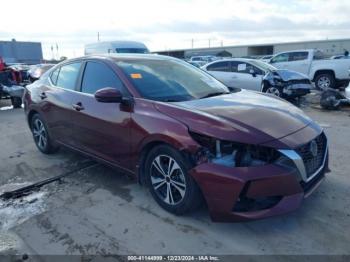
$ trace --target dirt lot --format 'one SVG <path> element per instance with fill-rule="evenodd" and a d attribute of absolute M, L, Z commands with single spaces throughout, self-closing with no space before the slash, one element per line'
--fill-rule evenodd
<path fill-rule="evenodd" d="M 330 167 L 332 171 L 318 190 L 295 212 L 287 215 L 249 223 L 225 224 L 212 223 L 205 208 L 184 217 L 177 217 L 162 210 L 154 201 L 146 189 L 138 185 L 128 177 L 109 168 L 99 165 L 46 187 L 40 191 L 16 201 L 0 202 L 0 250 L 1 254 L 152 254 L 200 254 L 205 253 L 214 255 L 233 254 L 350 254 L 350 181 L 349 177 L 350 143 L 350 111 L 336 112 L 327 112 L 307 107 L 305 112 L 323 126 L 329 138 L 330 150 Z M 4 110 L 8 104 L 0 101 L 0 122 L 0 191 L 60 174 L 83 165 L 87 160 L 77 154 L 64 150 L 49 156 L 39 153 L 34 144 L 21 109 L 12 109 Z"/>

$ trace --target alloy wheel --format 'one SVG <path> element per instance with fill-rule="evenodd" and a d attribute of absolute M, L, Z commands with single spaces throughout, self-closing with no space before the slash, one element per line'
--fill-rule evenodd
<path fill-rule="evenodd" d="M 330 79 L 328 77 L 324 76 L 323 76 L 319 78 L 317 84 L 318 87 L 324 90 L 330 87 L 331 83 Z"/>
<path fill-rule="evenodd" d="M 32 130 L 35 142 L 39 148 L 44 150 L 46 148 L 47 144 L 47 132 L 43 123 L 40 119 L 35 119 L 33 123 L 33 125 Z"/>
<path fill-rule="evenodd" d="M 153 161 L 150 170 L 151 183 L 154 190 L 158 197 L 164 202 L 169 205 L 175 205 L 181 202 L 185 196 L 186 190 L 186 182 L 184 174 L 181 168 L 177 162 L 171 157 L 167 155 L 158 155 Z"/>
<path fill-rule="evenodd" d="M 267 93 L 269 93 L 279 97 L 281 96 L 279 89 L 275 87 L 269 87 L 266 92 Z"/>

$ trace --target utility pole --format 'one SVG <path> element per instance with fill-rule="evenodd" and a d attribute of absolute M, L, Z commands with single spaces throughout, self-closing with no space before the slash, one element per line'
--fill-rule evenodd
<path fill-rule="evenodd" d="M 99 43 L 100 39 L 100 33 L 98 31 L 97 36 L 97 40 Z"/>
<path fill-rule="evenodd" d="M 52 44 L 51 46 L 52 60 L 54 60 L 54 49 Z"/>
<path fill-rule="evenodd" d="M 191 47 L 193 50 L 194 46 L 194 39 L 192 37 L 191 42 Z"/>
<path fill-rule="evenodd" d="M 209 49 L 211 46 L 211 40 L 215 40 L 215 38 L 210 38 L 208 39 Z"/>
<path fill-rule="evenodd" d="M 59 60 L 60 59 L 58 50 L 59 50 L 58 44 L 56 42 L 56 52 L 57 60 Z"/>

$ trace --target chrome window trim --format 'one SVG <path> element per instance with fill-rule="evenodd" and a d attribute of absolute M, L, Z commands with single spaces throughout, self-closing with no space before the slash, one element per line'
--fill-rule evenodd
<path fill-rule="evenodd" d="M 294 163 L 299 172 L 299 175 L 302 181 L 307 181 L 307 178 L 305 166 L 303 160 L 299 154 L 294 150 L 286 150 L 283 149 L 278 151 L 287 157 L 287 158 L 291 159 Z"/>
<path fill-rule="evenodd" d="M 326 149 L 324 155 L 322 164 L 318 170 L 316 170 L 308 179 L 307 175 L 304 162 L 301 156 L 294 150 L 283 150 L 285 149 L 277 150 L 281 153 L 293 161 L 299 172 L 299 174 L 301 178 L 304 182 L 308 182 L 311 180 L 324 168 L 328 152 L 328 141 L 326 138 Z"/>
<path fill-rule="evenodd" d="M 49 76 L 48 81 L 51 87 L 53 87 L 61 90 L 73 92 L 77 93 L 81 93 L 80 91 L 76 91 L 76 90 L 69 89 L 54 85 L 51 80 Z"/>

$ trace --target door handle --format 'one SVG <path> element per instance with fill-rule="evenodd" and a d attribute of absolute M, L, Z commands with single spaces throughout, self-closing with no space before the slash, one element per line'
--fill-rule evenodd
<path fill-rule="evenodd" d="M 85 110 L 84 109 L 84 108 L 81 102 L 79 102 L 77 103 L 72 105 L 73 108 L 77 111 Z"/>
<path fill-rule="evenodd" d="M 39 95 L 41 99 L 43 99 L 47 98 L 47 96 L 45 92 L 43 92 Z"/>

